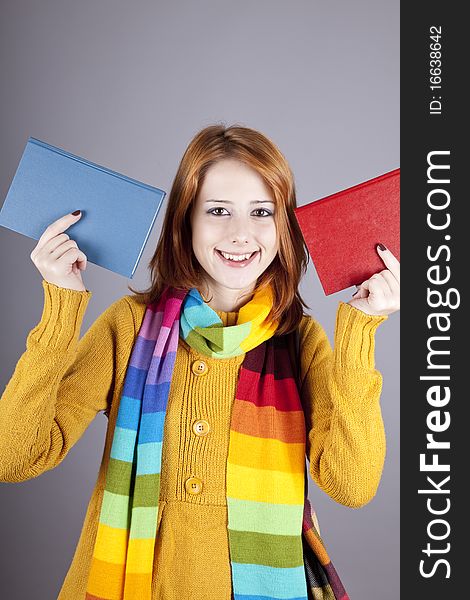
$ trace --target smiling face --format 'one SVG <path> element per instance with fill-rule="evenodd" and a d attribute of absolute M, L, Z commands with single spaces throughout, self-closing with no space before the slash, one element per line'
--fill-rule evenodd
<path fill-rule="evenodd" d="M 274 199 L 263 179 L 253 168 L 235 159 L 223 159 L 211 166 L 208 170 L 195 200 L 191 214 L 192 245 L 195 256 L 204 270 L 204 285 L 200 291 L 213 297 L 209 304 L 213 309 L 225 311 L 236 311 L 247 301 L 247 297 L 253 293 L 257 280 L 275 258 L 279 248 L 278 239 L 274 217 L 275 208 Z"/>

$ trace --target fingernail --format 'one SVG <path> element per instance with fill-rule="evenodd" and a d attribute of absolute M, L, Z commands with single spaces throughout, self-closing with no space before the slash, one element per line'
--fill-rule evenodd
<path fill-rule="evenodd" d="M 381 251 L 387 250 L 386 249 L 386 248 L 383 244 L 379 243 L 378 246 Z"/>
<path fill-rule="evenodd" d="M 75 216 L 79 215 L 81 211 L 82 210 L 77 210 L 71 213 L 71 214 Z"/>

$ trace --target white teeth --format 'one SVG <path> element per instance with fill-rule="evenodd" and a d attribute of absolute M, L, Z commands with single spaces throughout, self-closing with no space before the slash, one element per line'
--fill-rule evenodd
<path fill-rule="evenodd" d="M 234 255 L 227 253 L 223 252 L 219 250 L 219 251 L 224 257 L 225 258 L 229 260 L 240 261 L 250 258 L 253 253 L 251 253 L 240 255 Z"/>

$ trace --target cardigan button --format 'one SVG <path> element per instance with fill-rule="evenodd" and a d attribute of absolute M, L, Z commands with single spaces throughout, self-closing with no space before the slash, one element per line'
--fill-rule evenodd
<path fill-rule="evenodd" d="M 202 419 L 198 420 L 193 423 L 193 430 L 196 435 L 201 436 L 207 435 L 210 429 L 210 425 L 209 424 L 206 420 Z"/>
<path fill-rule="evenodd" d="M 202 490 L 202 482 L 199 478 L 195 477 L 191 477 L 186 480 L 185 484 L 185 488 L 188 493 L 194 495 L 199 494 Z"/>
<path fill-rule="evenodd" d="M 192 367 L 192 372 L 196 375 L 204 375 L 208 372 L 208 367 L 206 363 L 202 360 L 198 360 L 193 362 Z"/>

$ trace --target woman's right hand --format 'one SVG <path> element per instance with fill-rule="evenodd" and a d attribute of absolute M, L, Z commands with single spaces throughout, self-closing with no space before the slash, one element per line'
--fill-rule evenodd
<path fill-rule="evenodd" d="M 81 218 L 82 212 L 77 215 L 69 213 L 49 225 L 44 232 L 30 255 L 32 261 L 45 280 L 57 286 L 78 291 L 87 291 L 82 280 L 81 271 L 85 271 L 87 263 L 87 257 L 78 247 L 77 243 L 68 236 L 64 231 Z"/>

